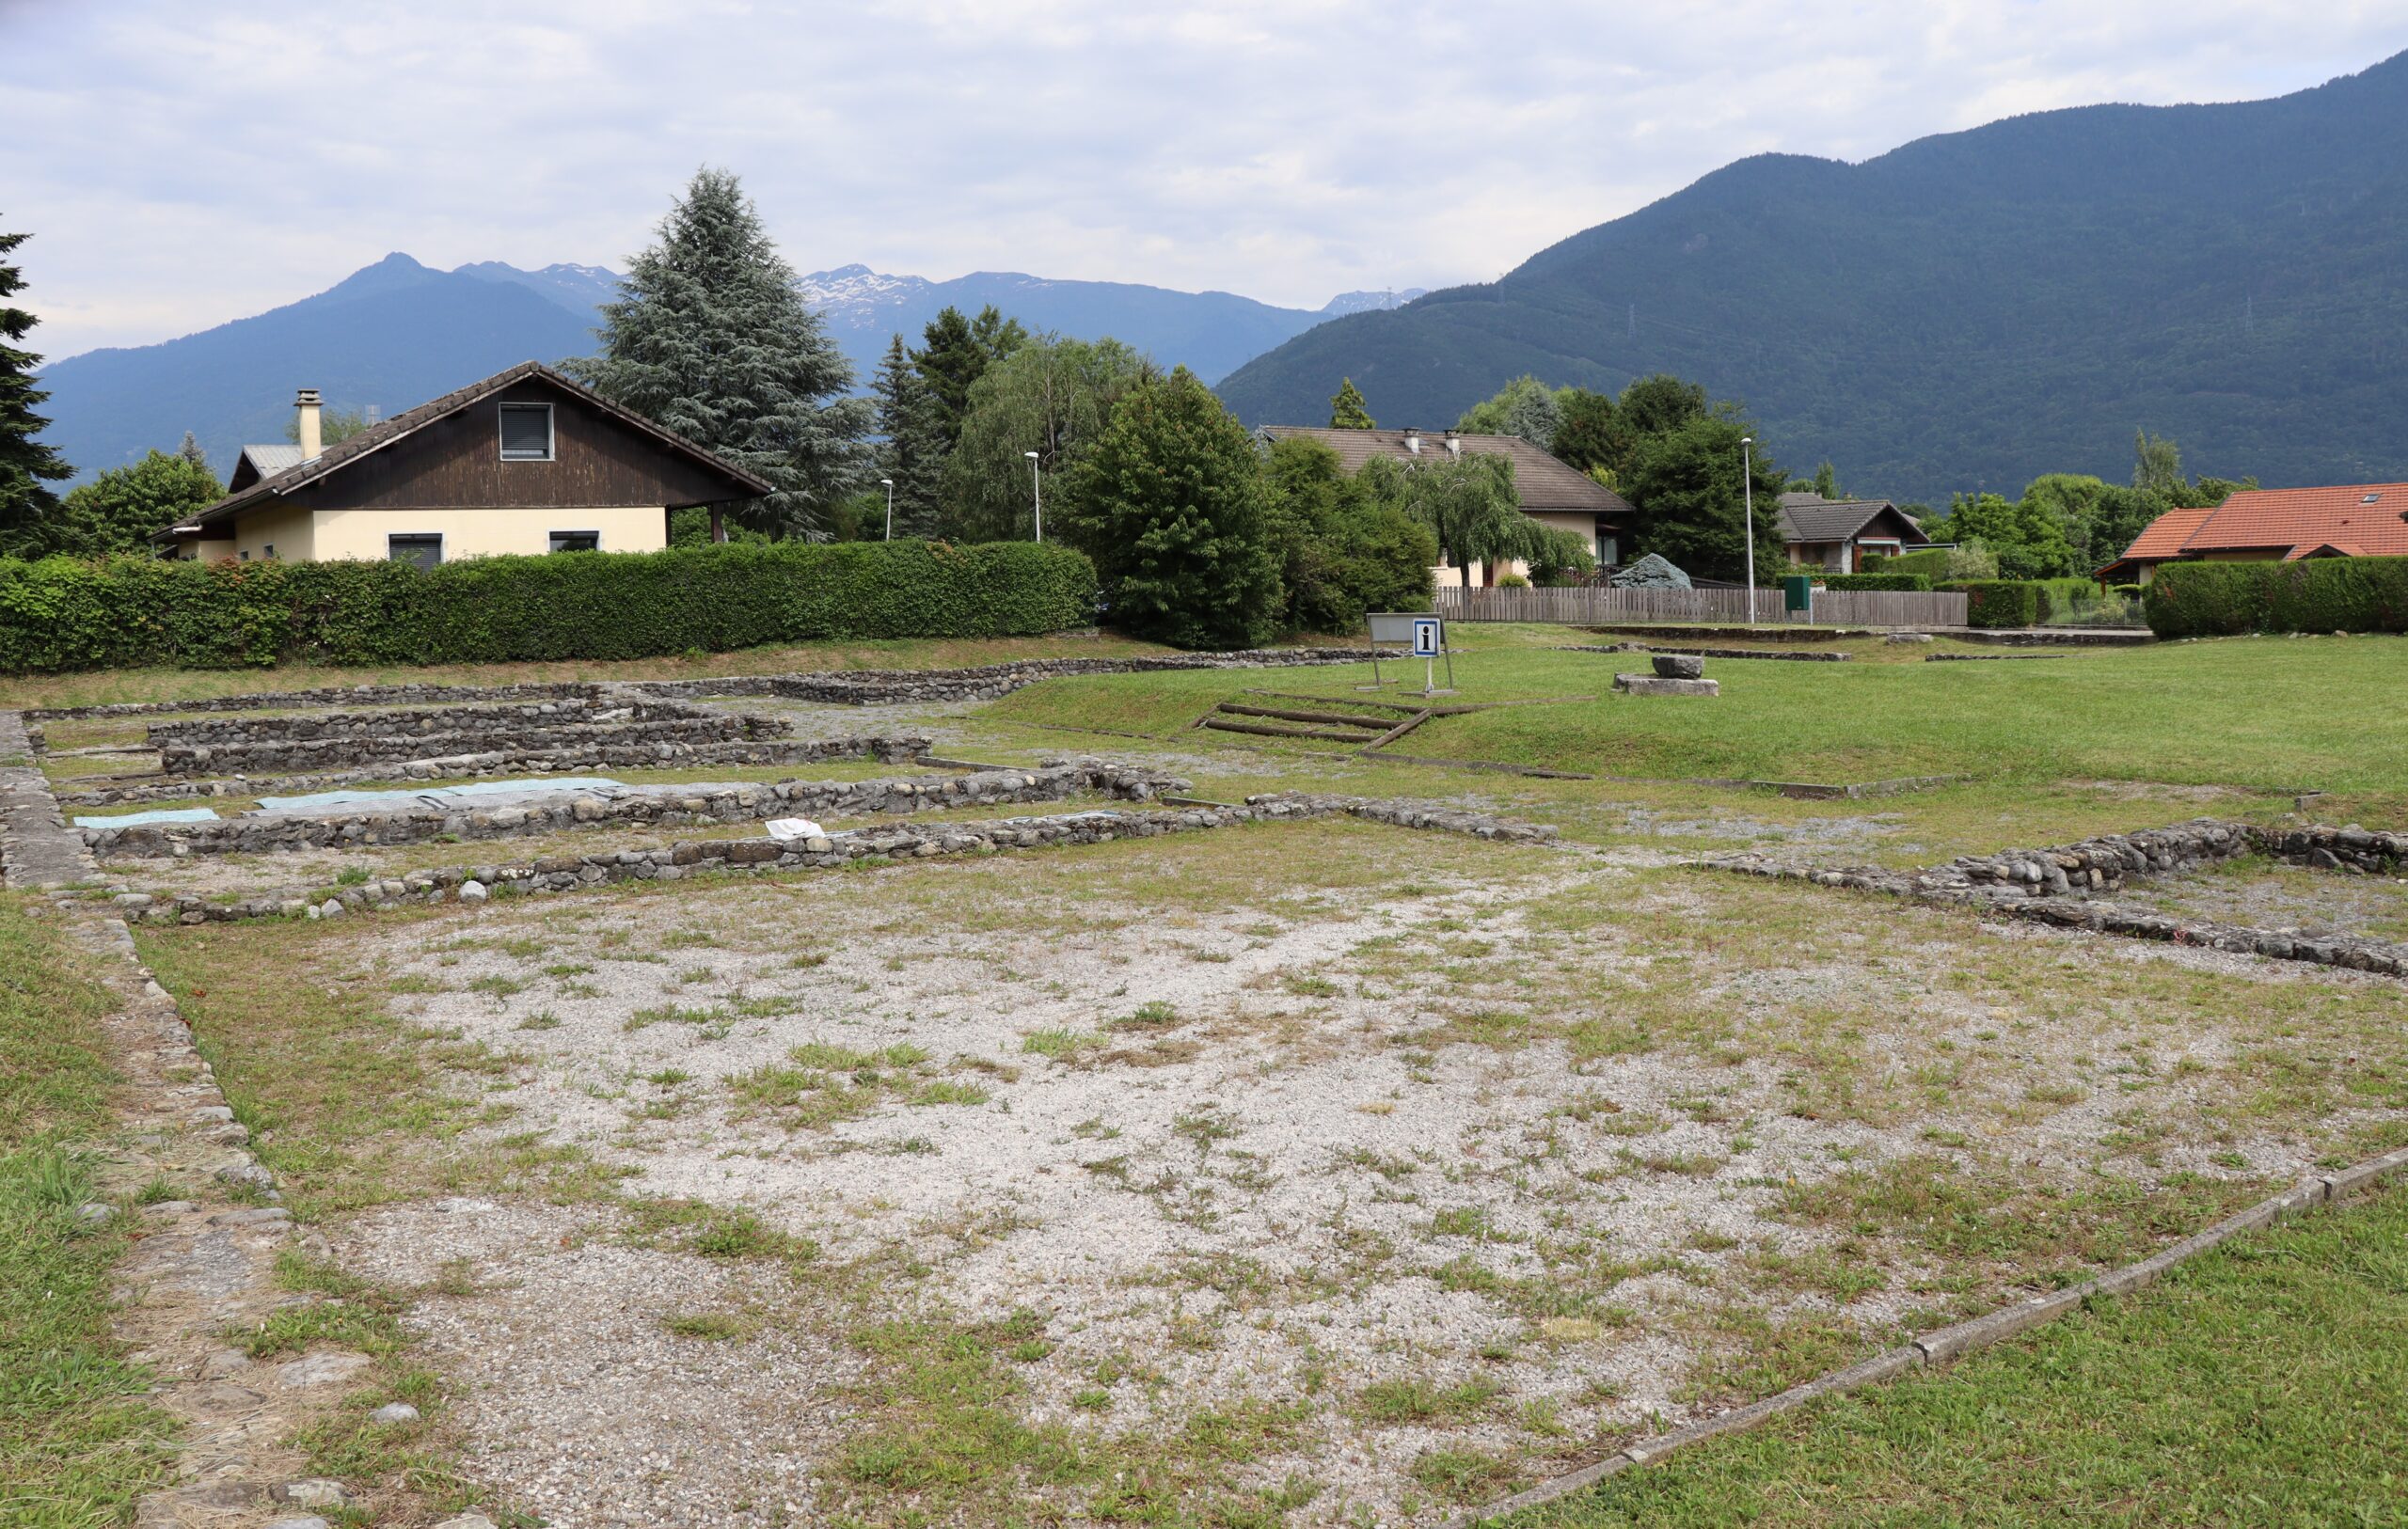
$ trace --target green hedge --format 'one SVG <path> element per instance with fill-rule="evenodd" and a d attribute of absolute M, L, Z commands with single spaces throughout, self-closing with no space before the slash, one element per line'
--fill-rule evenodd
<path fill-rule="evenodd" d="M 428 664 L 633 658 L 828 638 L 957 638 L 1031 635 L 1091 623 L 1096 575 L 1085 555 L 1054 544 L 1000 543 L 960 547 L 915 543 L 735 544 L 650 552 L 478 558 L 426 570 L 392 561 L 172 563 L 142 559 L 0 560 L 0 673 L 164 665 L 202 669 L 268 664 L 298 655 L 336 664 Z"/>
<path fill-rule="evenodd" d="M 1943 548 L 1893 556 L 1866 553 L 1861 560 L 1861 571 L 1868 574 L 1912 575 L 1920 575 L 1935 584 L 1947 578 L 1950 551 Z"/>
<path fill-rule="evenodd" d="M 1827 589 L 1836 591 L 1929 591 L 1933 581 L 1921 574 L 1878 572 L 1817 575 L 1817 581 Z"/>
<path fill-rule="evenodd" d="M 1941 586 L 1945 591 L 1965 593 L 1969 596 L 1967 624 L 1973 627 L 2019 627 L 2041 624 L 2049 619 L 2052 607 L 2045 582 L 1998 579 L 1961 581 Z"/>
<path fill-rule="evenodd" d="M 2143 594 L 2144 614 L 2154 633 L 2166 638 L 2264 632 L 2408 632 L 2408 557 L 2312 559 L 2290 562 L 2175 562 L 2160 564 Z"/>

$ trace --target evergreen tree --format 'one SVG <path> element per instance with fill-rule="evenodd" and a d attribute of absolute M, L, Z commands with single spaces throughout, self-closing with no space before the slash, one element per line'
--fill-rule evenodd
<path fill-rule="evenodd" d="M 1516 435 L 1544 449 L 1549 449 L 1560 425 L 1561 410 L 1556 394 L 1533 376 L 1526 374 L 1506 385 L 1499 392 L 1464 413 L 1456 427 L 1464 433 Z"/>
<path fill-rule="evenodd" d="M 195 466 L 207 470 L 210 465 L 205 451 L 198 443 L 194 432 L 187 430 L 183 434 L 175 455 Z"/>
<path fill-rule="evenodd" d="M 1369 415 L 1366 401 L 1349 376 L 1343 379 L 1340 389 L 1331 399 L 1332 414 L 1330 427 L 1338 429 L 1375 429 L 1375 420 Z"/>
<path fill-rule="evenodd" d="M 2143 427 L 2136 431 L 2135 463 L 2131 486 L 2136 490 L 2159 496 L 2170 503 L 2178 503 L 2191 486 L 2182 472 L 2178 444 L 2170 438 L 2153 436 Z"/>
<path fill-rule="evenodd" d="M 883 439 L 878 453 L 879 475 L 893 482 L 893 513 L 895 528 L 906 535 L 919 537 L 932 534 L 937 520 L 938 488 L 946 450 L 935 402 L 897 333 L 893 338 L 873 381 L 877 411 L 876 428 Z M 883 535 L 883 503 L 881 499 L 879 534 Z"/>
<path fill-rule="evenodd" d="M 774 484 L 773 493 L 727 507 L 738 522 L 774 535 L 822 538 L 832 505 L 860 483 L 868 464 L 862 441 L 874 413 L 869 400 L 848 397 L 852 371 L 818 317 L 794 288 L 794 273 L 777 253 L 736 175 L 700 170 L 659 227 L 657 244 L 632 259 L 620 300 L 602 307 L 601 355 L 564 363 L 567 371 L 608 399 L 707 448 Z M 724 528 L 717 509 L 712 512 L 713 540 L 724 539 Z"/>
<path fill-rule="evenodd" d="M 1837 482 L 1834 465 L 1827 460 L 1819 465 L 1809 487 L 1814 494 L 1828 501 L 1840 501 L 1845 497 Z"/>
<path fill-rule="evenodd" d="M 1149 377 L 1120 400 L 1094 448 L 1072 477 L 1064 519 L 1066 537 L 1092 557 L 1115 627 L 1191 649 L 1256 646 L 1276 634 L 1283 596 L 1271 539 L 1269 489 L 1248 432 L 1194 375 L 1181 367 L 1167 378 Z"/>
<path fill-rule="evenodd" d="M 924 348 L 911 353 L 911 359 L 935 404 L 934 418 L 948 454 L 957 446 L 970 410 L 972 389 L 990 367 L 1022 349 L 1032 339 L 1017 319 L 1006 320 L 992 305 L 987 305 L 974 321 L 965 318 L 958 308 L 948 306 L 923 328 Z"/>
<path fill-rule="evenodd" d="M 59 518 L 60 533 L 55 550 L 78 557 L 148 551 L 148 537 L 216 501 L 225 491 L 212 470 L 181 452 L 170 454 L 152 449 L 135 464 L 104 471 L 65 496 Z"/>
<path fill-rule="evenodd" d="M 1638 512 L 1627 539 L 1633 551 L 1658 554 L 1694 577 L 1734 581 L 1744 577 L 1747 551 L 1742 436 L 1750 433 L 1744 421 L 1726 406 L 1697 416 L 1670 432 L 1643 436 L 1633 455 L 1623 491 Z M 1779 531 L 1779 496 L 1788 482 L 1759 439 L 1751 454 L 1755 538 L 1754 565 L 1759 581 L 1768 579 L 1782 567 L 1784 556 Z"/>
<path fill-rule="evenodd" d="M 8 258 L 29 235 L 0 231 L 0 555 L 38 556 L 50 548 L 57 532 L 58 499 L 45 484 L 72 477 L 73 469 L 50 447 L 34 439 L 51 421 L 33 411 L 50 395 L 38 387 L 34 370 L 41 357 L 16 346 L 39 321 L 34 314 L 7 301 L 24 286 L 20 268 Z"/>
<path fill-rule="evenodd" d="M 1616 455 L 1615 402 L 1608 395 L 1573 386 L 1558 394 L 1559 422 L 1547 450 L 1586 474 L 1604 468 L 1609 472 Z"/>

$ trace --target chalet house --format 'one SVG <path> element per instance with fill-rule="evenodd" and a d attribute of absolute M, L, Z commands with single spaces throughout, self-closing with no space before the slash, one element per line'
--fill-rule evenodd
<path fill-rule="evenodd" d="M 610 403 L 539 363 L 529 361 L 328 444 L 322 444 L 319 393 L 310 388 L 298 393 L 298 443 L 245 447 L 222 499 L 152 539 L 179 560 L 394 560 L 428 566 L 467 557 L 592 550 L 651 551 L 666 547 L 670 510 L 750 498 L 771 491 L 770 484 L 634 413 Z"/>
<path fill-rule="evenodd" d="M 2147 526 L 2122 557 L 2097 571 L 2096 576 L 2104 583 L 2148 583 L 2162 563 L 2179 560 L 2287 561 L 2317 557 L 2408 556 L 2408 482 L 2236 492 L 2215 508 L 2171 510 Z"/>
<path fill-rule="evenodd" d="M 1571 465 L 1517 435 L 1466 434 L 1451 430 L 1431 436 L 1414 429 L 1395 430 L 1265 426 L 1259 433 L 1266 444 L 1294 437 L 1311 438 L 1334 450 L 1346 473 L 1356 472 L 1375 457 L 1385 456 L 1409 464 L 1467 454 L 1502 456 L 1512 462 L 1517 497 L 1524 513 L 1545 526 L 1578 536 L 1603 567 L 1618 563 L 1618 537 L 1632 512 L 1626 500 Z M 1433 572 L 1437 588 L 1459 587 L 1466 582 L 1465 570 L 1443 565 Z M 1516 560 L 1511 571 L 1527 576 L 1529 567 Z M 1476 567 L 1469 583 L 1481 583 Z"/>
<path fill-rule="evenodd" d="M 1827 500 L 1813 493 L 1793 491 L 1781 495 L 1778 522 L 1790 564 L 1819 567 L 1837 573 L 1860 572 L 1864 553 L 1895 556 L 1933 545 L 1916 522 L 1889 500 Z"/>

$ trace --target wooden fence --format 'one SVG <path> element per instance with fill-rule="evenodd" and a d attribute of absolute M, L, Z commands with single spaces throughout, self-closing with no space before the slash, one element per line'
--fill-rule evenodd
<path fill-rule="evenodd" d="M 1756 623 L 1803 623 L 1809 615 L 1786 611 L 1782 591 L 1728 589 L 1625 589 L 1622 588 L 1438 589 L 1434 594 L 1436 613 L 1459 621 L 1599 624 L 1647 622 L 1729 623 L 1748 622 L 1751 591 Z M 1960 627 L 1966 624 L 1968 598 L 1964 593 L 1927 591 L 1816 591 L 1811 619 L 1814 624 L 1891 627 Z"/>

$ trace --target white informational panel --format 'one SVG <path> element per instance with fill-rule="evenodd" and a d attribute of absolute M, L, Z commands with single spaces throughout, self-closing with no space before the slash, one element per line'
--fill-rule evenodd
<path fill-rule="evenodd" d="M 1393 644 L 1402 647 L 1413 644 L 1417 623 L 1432 618 L 1409 613 L 1366 613 L 1371 644 Z"/>

